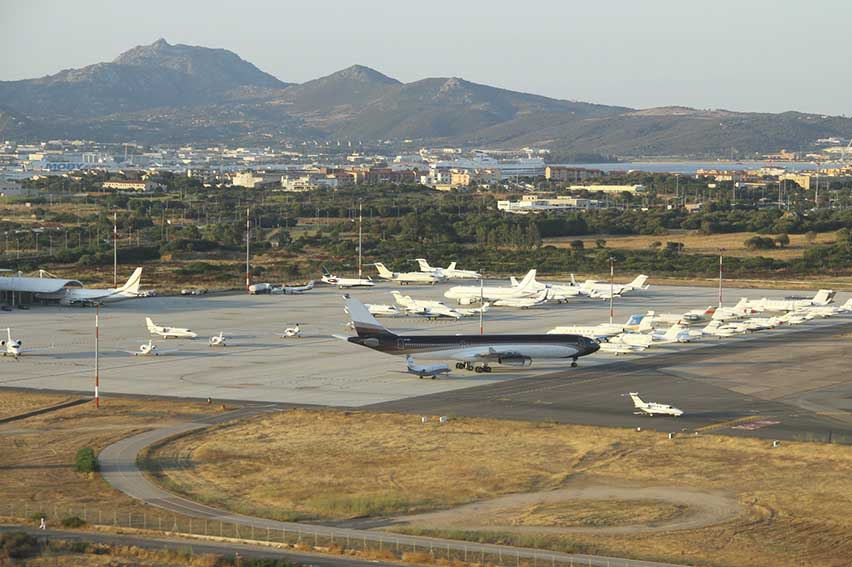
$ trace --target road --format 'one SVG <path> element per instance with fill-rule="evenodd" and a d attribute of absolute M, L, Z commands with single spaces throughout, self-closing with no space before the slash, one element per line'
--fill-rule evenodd
<path fill-rule="evenodd" d="M 426 550 L 430 549 L 449 550 L 474 556 L 485 554 L 535 563 L 572 563 L 594 567 L 669 567 L 673 564 L 580 554 L 569 554 L 533 549 L 418 536 L 413 536 L 331 526 L 279 521 L 237 514 L 188 500 L 164 490 L 145 477 L 137 464 L 137 454 L 146 447 L 164 439 L 232 419 L 246 418 L 264 412 L 279 411 L 276 404 L 252 406 L 204 420 L 163 426 L 121 440 L 103 449 L 99 456 L 101 471 L 105 480 L 115 488 L 136 499 L 158 508 L 182 515 L 229 523 L 247 527 L 298 532 L 341 541 L 351 540 L 376 543 L 381 542 L 390 549 L 394 545 L 406 548 Z"/>
<path fill-rule="evenodd" d="M 52 529 L 42 530 L 30 527 L 8 526 L 0 526 L 0 533 L 23 532 L 39 538 L 60 539 L 65 541 L 95 543 L 111 545 L 133 546 L 151 550 L 166 550 L 181 551 L 189 549 L 194 554 L 214 554 L 234 557 L 236 553 L 245 558 L 258 558 L 283 559 L 294 563 L 319 567 L 398 567 L 406 564 L 383 561 L 360 559 L 356 557 L 283 550 L 270 546 L 201 540 L 197 538 L 161 537 Z"/>

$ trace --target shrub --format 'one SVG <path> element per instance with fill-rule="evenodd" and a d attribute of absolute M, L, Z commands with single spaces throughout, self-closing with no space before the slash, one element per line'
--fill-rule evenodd
<path fill-rule="evenodd" d="M 745 240 L 744 243 L 748 249 L 757 250 L 774 249 L 776 242 L 772 238 L 768 237 L 755 236 Z"/>
<path fill-rule="evenodd" d="M 4 557 L 12 559 L 18 559 L 35 556 L 39 551 L 37 539 L 34 537 L 22 532 L 12 532 L 0 535 L 0 557 Z"/>
<path fill-rule="evenodd" d="M 70 516 L 62 519 L 61 522 L 62 526 L 66 528 L 78 528 L 83 526 L 87 523 L 84 520 L 77 516 Z"/>
<path fill-rule="evenodd" d="M 98 463 L 93 450 L 88 447 L 84 447 L 77 450 L 76 457 L 76 470 L 81 473 L 92 473 L 97 471 L 98 467 Z"/>

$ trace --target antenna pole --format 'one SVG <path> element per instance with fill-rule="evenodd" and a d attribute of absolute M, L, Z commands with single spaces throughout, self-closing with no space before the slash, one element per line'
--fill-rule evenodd
<path fill-rule="evenodd" d="M 117 234 L 117 212 L 114 211 L 114 218 L 113 237 L 114 259 L 114 287 L 117 287 L 117 241 L 118 243 Z"/>
<path fill-rule="evenodd" d="M 246 291 L 248 292 L 251 284 L 250 269 L 250 210 L 247 206 L 246 213 L 246 285 Z"/>
<path fill-rule="evenodd" d="M 96 304 L 95 332 L 95 385 L 94 390 L 95 404 L 96 408 L 99 408 L 99 314 L 100 304 Z"/>
<path fill-rule="evenodd" d="M 363 207 L 361 198 L 359 201 L 359 221 L 358 244 L 358 276 L 360 280 L 362 277 L 362 211 Z"/>
<path fill-rule="evenodd" d="M 480 305 L 479 312 L 480 318 L 480 335 L 484 335 L 484 288 L 484 275 L 480 280 Z"/>
<path fill-rule="evenodd" d="M 720 309 L 722 307 L 723 299 L 723 255 L 724 249 L 720 248 L 719 261 L 719 268 L 718 299 L 718 305 Z"/>
<path fill-rule="evenodd" d="M 610 264 L 610 286 L 609 309 L 609 323 L 612 324 L 613 322 L 613 297 L 614 285 L 613 281 L 614 277 L 614 259 L 612 256 L 609 258 Z"/>

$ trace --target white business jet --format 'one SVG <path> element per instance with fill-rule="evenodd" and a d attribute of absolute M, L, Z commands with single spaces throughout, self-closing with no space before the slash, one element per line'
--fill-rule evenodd
<path fill-rule="evenodd" d="M 410 284 L 434 284 L 447 278 L 441 272 L 391 272 L 382 262 L 377 262 L 373 264 L 377 269 L 379 276 L 385 280 L 394 281 L 401 285 Z"/>
<path fill-rule="evenodd" d="M 478 303 L 481 298 L 485 301 L 492 303 L 499 299 L 527 297 L 535 296 L 539 291 L 531 287 L 531 283 L 535 278 L 536 270 L 534 269 L 529 271 L 517 286 L 502 287 L 494 286 L 488 286 L 482 287 L 473 285 L 459 286 L 455 286 L 451 288 L 444 293 L 444 297 L 455 300 L 460 305 L 467 305 Z"/>
<path fill-rule="evenodd" d="M 135 356 L 158 356 L 171 353 L 177 352 L 177 350 L 173 350 L 163 351 L 159 350 L 152 340 L 149 340 L 148 343 L 140 345 L 139 349 L 135 351 L 124 351 L 129 354 Z"/>
<path fill-rule="evenodd" d="M 411 355 L 407 355 L 407 368 L 408 372 L 416 375 L 421 379 L 426 376 L 430 376 L 434 380 L 439 374 L 450 374 L 450 367 L 446 364 L 420 365 L 415 363 L 414 359 Z"/>
<path fill-rule="evenodd" d="M 179 328 L 157 325 L 152 321 L 150 317 L 146 317 L 146 322 L 149 333 L 158 335 L 165 339 L 174 338 L 181 338 L 192 339 L 197 338 L 198 335 L 190 329 L 184 328 Z"/>
<path fill-rule="evenodd" d="M 682 416 L 684 413 L 682 410 L 667 404 L 663 404 L 654 402 L 646 402 L 642 400 L 638 393 L 632 391 L 629 395 L 633 401 L 635 409 L 638 409 L 637 414 L 642 414 L 650 416 L 663 415 L 678 417 Z"/>
<path fill-rule="evenodd" d="M 227 346 L 227 338 L 222 330 L 220 333 L 209 338 L 209 343 L 208 343 L 210 347 L 223 347 Z"/>
<path fill-rule="evenodd" d="M 443 275 L 447 279 L 481 279 L 481 273 L 471 270 L 462 270 L 456 268 L 457 263 L 455 262 L 450 263 L 446 268 L 430 266 L 426 259 L 420 258 L 415 259 L 419 265 L 420 271 L 426 273 L 435 273 Z"/>
<path fill-rule="evenodd" d="M 302 333 L 299 322 L 294 327 L 290 327 L 285 329 L 283 333 L 277 335 L 282 338 L 302 338 Z"/>
<path fill-rule="evenodd" d="M 327 284 L 336 286 L 340 289 L 359 287 L 372 287 L 376 284 L 369 278 L 351 278 L 339 277 L 330 273 L 324 266 L 321 267 L 323 275 L 321 279 L 322 282 Z"/>

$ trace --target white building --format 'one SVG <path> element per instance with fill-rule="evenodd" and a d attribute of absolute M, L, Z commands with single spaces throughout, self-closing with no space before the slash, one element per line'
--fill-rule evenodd
<path fill-rule="evenodd" d="M 570 185 L 568 189 L 576 191 L 583 190 L 591 192 L 616 193 L 621 193 L 625 192 L 630 193 L 643 193 L 646 188 L 642 185 L 637 184 L 635 185 Z"/>
<path fill-rule="evenodd" d="M 497 208 L 502 211 L 517 214 L 526 214 L 551 211 L 573 211 L 594 209 L 601 208 L 600 202 L 596 200 L 564 196 L 552 197 L 542 197 L 535 195 L 524 195 L 520 201 L 501 200 L 497 202 Z"/>

